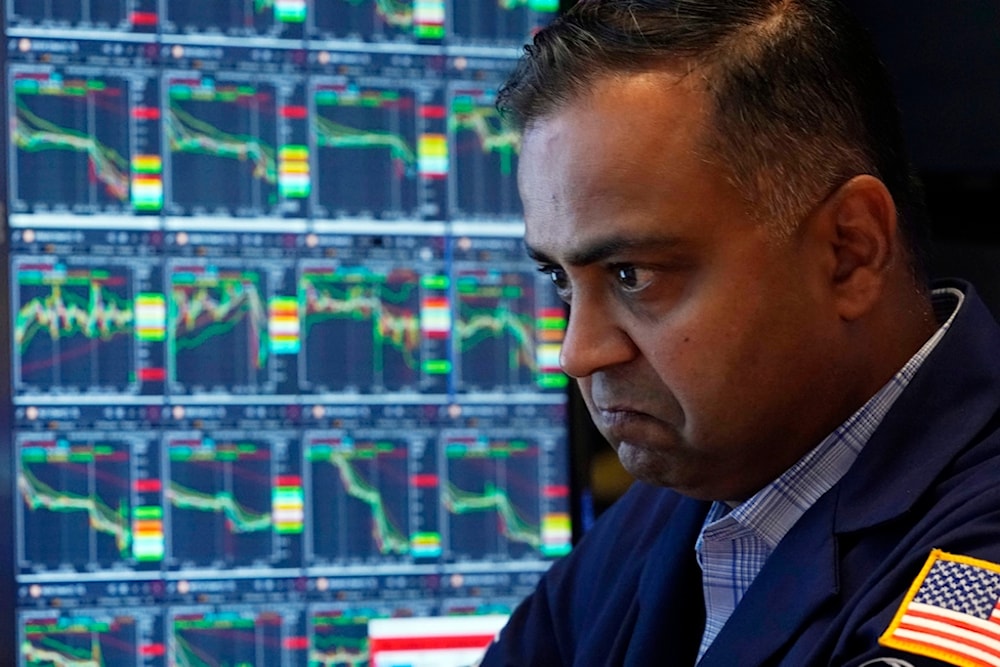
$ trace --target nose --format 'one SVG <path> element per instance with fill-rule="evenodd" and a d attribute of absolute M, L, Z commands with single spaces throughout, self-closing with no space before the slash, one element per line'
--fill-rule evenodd
<path fill-rule="evenodd" d="M 588 299 L 578 292 L 574 296 L 560 353 L 560 365 L 568 375 L 577 379 L 587 377 L 602 369 L 633 360 L 639 354 L 635 344 L 617 319 L 615 309 L 599 299 Z"/>

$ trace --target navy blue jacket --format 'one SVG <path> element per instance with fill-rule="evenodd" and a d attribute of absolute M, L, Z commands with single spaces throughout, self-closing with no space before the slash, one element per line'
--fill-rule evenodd
<path fill-rule="evenodd" d="M 847 474 L 801 518 L 777 547 L 701 661 L 699 667 L 922 665 L 948 664 L 879 646 L 877 639 L 885 631 L 933 548 L 1000 563 L 1000 327 L 970 286 L 953 282 L 967 297 L 949 331 L 903 392 Z M 693 547 L 710 504 L 638 482 L 602 516 L 568 556 L 555 564 L 515 613 L 483 660 L 483 666 L 568 665 L 694 666 L 705 618 L 700 576 Z"/>

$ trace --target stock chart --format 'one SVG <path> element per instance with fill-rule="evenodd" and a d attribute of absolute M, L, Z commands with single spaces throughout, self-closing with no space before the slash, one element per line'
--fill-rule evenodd
<path fill-rule="evenodd" d="M 154 92 L 146 88 L 148 81 L 140 75 L 121 77 L 88 68 L 15 67 L 11 75 L 12 133 L 13 163 L 10 199 L 13 211 L 48 211 L 74 213 L 128 212 L 159 209 L 158 198 L 150 194 L 150 183 L 136 182 L 140 178 L 155 180 L 157 173 L 150 169 L 150 158 L 158 149 L 157 138 L 152 136 L 144 118 L 154 106 L 147 106 Z M 30 177 L 51 170 L 67 176 L 57 181 Z M 140 177 L 139 173 L 153 173 L 151 177 Z"/>
<path fill-rule="evenodd" d="M 516 176 L 519 141 L 492 106 L 497 91 L 530 34 L 559 11 L 554 0 L 88 0 L 72 3 L 7 0 L 6 7 L 6 228 L 10 482 L 9 590 L 15 602 L 0 637 L 0 661 L 21 667 L 321 666 L 372 665 L 370 627 L 381 620 L 503 618 L 572 544 L 575 526 L 567 380 L 557 362 L 567 317 L 549 282 L 525 257 Z M 489 637 L 478 624 L 475 634 L 434 650 L 454 660 Z"/>
<path fill-rule="evenodd" d="M 496 92 L 492 87 L 473 87 L 452 89 L 449 110 L 449 131 L 453 138 L 454 152 L 454 177 L 451 182 L 455 215 L 482 216 L 486 215 L 517 216 L 521 211 L 516 189 L 516 168 L 517 138 L 513 131 L 504 127 L 493 104 Z"/>
<path fill-rule="evenodd" d="M 417 120 L 416 91 L 403 89 L 361 87 L 356 84 L 316 81 L 312 96 L 316 112 L 313 130 L 318 150 L 318 205 L 328 212 L 346 216 L 362 214 L 392 217 L 414 217 L 419 210 L 418 189 Z M 365 187 L 370 178 L 371 186 Z"/>

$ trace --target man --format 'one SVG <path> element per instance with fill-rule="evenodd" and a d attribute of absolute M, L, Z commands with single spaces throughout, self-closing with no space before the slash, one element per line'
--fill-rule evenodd
<path fill-rule="evenodd" d="M 871 665 L 1000 665 L 1000 625 L 988 621 L 1000 591 L 1000 331 L 970 285 L 955 281 L 928 288 L 920 250 L 926 224 L 921 194 L 907 162 L 890 86 L 866 34 L 834 0 L 583 0 L 537 36 L 497 102 L 523 133 L 518 180 L 526 214 L 526 248 L 570 307 L 561 363 L 577 381 L 593 419 L 637 481 L 566 558 L 554 565 L 487 651 L 483 665 L 700 665 L 704 667 Z"/>

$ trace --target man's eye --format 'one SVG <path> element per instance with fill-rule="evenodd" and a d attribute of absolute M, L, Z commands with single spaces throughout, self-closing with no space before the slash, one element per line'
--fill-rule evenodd
<path fill-rule="evenodd" d="M 543 266 L 538 269 L 541 273 L 548 275 L 554 285 L 560 290 L 567 288 L 568 280 L 564 271 L 557 267 L 547 266 Z"/>
<path fill-rule="evenodd" d="M 565 271 L 558 267 L 549 265 L 538 266 L 538 271 L 548 276 L 552 282 L 560 299 L 568 303 L 570 298 L 571 289 L 569 280 Z"/>
<path fill-rule="evenodd" d="M 616 267 L 616 277 L 621 286 L 627 291 L 640 291 L 649 285 L 652 280 L 652 276 L 650 271 L 627 265 Z"/>

